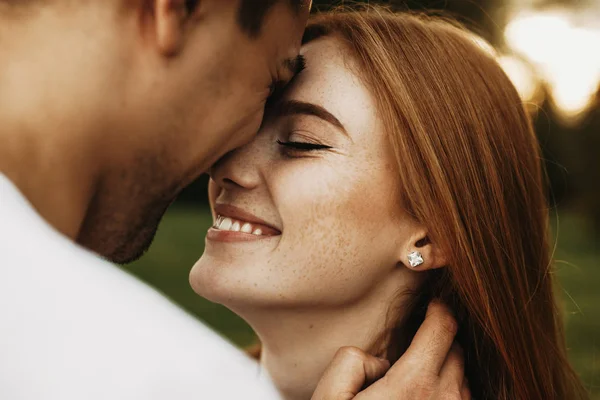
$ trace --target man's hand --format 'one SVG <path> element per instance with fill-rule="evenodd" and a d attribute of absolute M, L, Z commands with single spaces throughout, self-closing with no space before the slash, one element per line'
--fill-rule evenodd
<path fill-rule="evenodd" d="M 322 377 L 313 395 L 312 400 L 347 400 L 420 399 L 470 400 L 470 392 L 464 376 L 464 363 L 462 351 L 454 342 L 458 324 L 447 307 L 437 302 L 432 302 L 429 306 L 425 320 L 419 329 L 406 353 L 390 368 L 388 362 L 374 357 L 355 347 L 344 347 L 339 350 Z M 372 382 L 375 382 L 363 391 L 359 390 Z"/>

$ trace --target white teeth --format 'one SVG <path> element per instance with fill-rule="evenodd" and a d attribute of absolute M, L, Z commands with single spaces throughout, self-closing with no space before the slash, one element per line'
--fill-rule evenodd
<path fill-rule="evenodd" d="M 258 236 L 261 236 L 263 233 L 262 229 L 258 228 L 253 230 L 253 225 L 247 222 L 240 221 L 218 215 L 214 224 L 213 227 L 220 230 L 226 231 L 241 232 Z"/>
<path fill-rule="evenodd" d="M 219 215 L 216 219 L 213 225 L 213 227 L 218 228 L 220 224 L 222 221 L 223 217 Z"/>
<path fill-rule="evenodd" d="M 247 233 L 251 233 L 252 231 L 252 225 L 249 223 L 245 223 L 241 228 L 241 232 Z"/>
<path fill-rule="evenodd" d="M 219 229 L 222 230 L 230 230 L 231 226 L 232 226 L 233 222 L 230 218 L 224 218 L 221 222 L 219 226 Z"/>

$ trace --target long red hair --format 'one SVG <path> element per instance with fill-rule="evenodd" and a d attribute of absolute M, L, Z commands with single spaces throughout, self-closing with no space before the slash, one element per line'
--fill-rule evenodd
<path fill-rule="evenodd" d="M 515 89 L 493 57 L 476 45 L 465 30 L 442 19 L 404 13 L 396 14 L 377 9 L 368 11 L 337 11 L 318 15 L 310 22 L 305 35 L 305 42 L 325 36 L 339 38 L 360 67 L 357 72 L 378 103 L 378 110 L 396 158 L 403 204 L 410 215 L 428 228 L 430 240 L 445 250 L 449 262 L 446 268 L 432 272 L 414 299 L 407 318 L 400 320 L 392 318 L 385 342 L 386 355 L 393 361 L 406 349 L 430 299 L 438 296 L 451 306 L 459 319 L 459 340 L 465 352 L 466 372 L 474 399 L 584 399 L 588 395 L 567 360 L 562 321 L 553 291 L 545 180 L 539 146 L 525 110 Z"/>

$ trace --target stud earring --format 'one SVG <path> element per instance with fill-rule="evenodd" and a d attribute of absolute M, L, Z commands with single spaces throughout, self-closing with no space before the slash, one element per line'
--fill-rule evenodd
<path fill-rule="evenodd" d="M 424 260 L 421 253 L 417 251 L 413 251 L 408 254 L 408 259 L 409 263 L 412 268 L 418 267 L 419 265 L 423 264 Z"/>

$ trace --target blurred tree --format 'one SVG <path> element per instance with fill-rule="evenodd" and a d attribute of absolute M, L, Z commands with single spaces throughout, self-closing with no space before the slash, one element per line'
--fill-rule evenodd
<path fill-rule="evenodd" d="M 546 95 L 547 100 L 542 104 L 533 119 L 534 128 L 539 139 L 542 150 L 550 185 L 549 200 L 553 207 L 567 208 L 571 211 L 581 215 L 586 216 L 591 228 L 600 233 L 600 89 L 593 104 L 581 121 L 574 125 L 565 124 L 555 112 L 556 106 L 551 103 L 550 97 Z"/>
<path fill-rule="evenodd" d="M 545 94 L 546 99 L 539 107 L 536 111 L 532 119 L 534 129 L 538 137 L 548 177 L 550 187 L 549 188 L 548 197 L 551 207 L 561 206 L 570 192 L 574 189 L 570 186 L 569 175 L 569 166 L 564 164 L 564 160 L 570 159 L 569 154 L 572 149 L 568 143 L 568 133 L 566 128 L 557 122 L 558 118 L 555 112 L 549 96 Z"/>
<path fill-rule="evenodd" d="M 583 121 L 571 134 L 569 140 L 574 150 L 573 162 L 576 162 L 573 168 L 573 177 L 574 185 L 577 189 L 577 194 L 574 205 L 579 212 L 587 216 L 596 232 L 600 232 L 600 87 L 596 93 L 593 108 L 585 117 Z"/>

